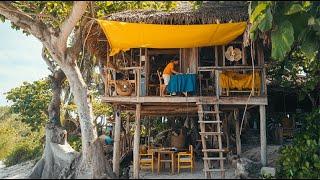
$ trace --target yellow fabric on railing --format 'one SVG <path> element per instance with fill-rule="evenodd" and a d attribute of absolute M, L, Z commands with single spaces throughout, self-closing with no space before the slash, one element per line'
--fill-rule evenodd
<path fill-rule="evenodd" d="M 229 72 L 224 72 L 220 74 L 219 83 L 221 88 L 234 89 L 241 90 L 246 89 L 250 89 L 252 88 L 253 78 L 252 73 L 245 74 L 235 73 L 237 72 L 227 71 Z M 261 81 L 260 75 L 259 72 L 255 72 L 254 81 L 254 88 L 256 89 L 260 89 Z"/>
<path fill-rule="evenodd" d="M 106 36 L 111 47 L 110 57 L 121 51 L 126 51 L 132 48 L 187 48 L 198 47 L 227 44 L 243 33 L 246 27 L 246 22 L 232 23 L 197 25 L 165 25 L 153 24 L 131 23 L 114 21 L 98 20 L 98 21 Z"/>

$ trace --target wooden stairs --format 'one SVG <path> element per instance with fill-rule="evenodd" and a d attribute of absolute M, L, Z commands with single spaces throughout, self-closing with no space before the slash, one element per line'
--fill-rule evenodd
<path fill-rule="evenodd" d="M 201 140 L 203 148 L 202 150 L 203 154 L 204 169 L 203 170 L 205 174 L 206 179 L 213 177 L 213 172 L 220 172 L 220 176 L 224 179 L 225 177 L 224 160 L 227 159 L 222 155 L 226 150 L 222 146 L 222 137 L 221 139 L 222 131 L 220 116 L 219 105 L 215 103 L 198 102 L 197 104 L 198 108 L 198 112 L 200 129 Z M 211 136 L 216 136 L 218 140 L 218 148 L 209 147 L 208 141 L 206 139 Z M 213 162 L 218 160 L 219 167 L 213 167 Z M 207 130 L 211 128 L 211 130 Z"/>

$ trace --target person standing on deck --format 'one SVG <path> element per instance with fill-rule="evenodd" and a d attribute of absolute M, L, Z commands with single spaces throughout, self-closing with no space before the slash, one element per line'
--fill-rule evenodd
<path fill-rule="evenodd" d="M 171 60 L 171 62 L 167 64 L 163 72 L 163 75 L 162 76 L 164 80 L 164 84 L 165 86 L 162 90 L 162 94 L 164 94 L 164 92 L 166 89 L 169 83 L 171 74 L 178 74 L 180 73 L 174 70 L 174 65 L 178 65 L 179 64 L 179 60 L 175 59 L 173 60 Z"/>

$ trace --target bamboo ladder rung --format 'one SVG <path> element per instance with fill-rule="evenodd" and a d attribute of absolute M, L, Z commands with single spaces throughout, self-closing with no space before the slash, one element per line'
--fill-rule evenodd
<path fill-rule="evenodd" d="M 223 113 L 220 111 L 198 111 L 198 113 L 208 114 L 212 114 Z"/>
<path fill-rule="evenodd" d="M 203 169 L 204 172 L 218 172 L 225 171 L 225 169 Z"/>
<path fill-rule="evenodd" d="M 201 159 L 209 161 L 212 160 L 226 160 L 226 158 L 225 157 L 219 158 L 221 157 L 211 157 L 205 158 L 205 157 Z"/>
<path fill-rule="evenodd" d="M 203 149 L 202 152 L 227 152 L 227 150 L 225 149 Z"/>
<path fill-rule="evenodd" d="M 221 132 L 199 132 L 200 135 L 223 135 L 223 133 Z"/>
<path fill-rule="evenodd" d="M 200 123 L 222 123 L 222 121 L 197 121 Z"/>

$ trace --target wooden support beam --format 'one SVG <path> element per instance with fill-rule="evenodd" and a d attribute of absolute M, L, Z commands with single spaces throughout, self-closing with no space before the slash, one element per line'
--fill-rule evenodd
<path fill-rule="evenodd" d="M 130 138 L 131 140 L 130 135 L 130 116 L 128 113 L 127 115 L 126 130 L 126 137 L 125 137 L 127 140 L 128 145 L 127 146 L 129 151 L 131 149 L 131 145 Z"/>
<path fill-rule="evenodd" d="M 238 114 L 239 110 L 238 112 L 234 111 L 235 124 L 236 128 L 235 126 L 236 132 L 236 145 L 237 155 L 241 155 L 241 144 L 240 129 L 239 116 L 239 112 Z"/>
<path fill-rule="evenodd" d="M 261 146 L 261 162 L 263 166 L 266 166 L 267 164 L 267 147 L 266 130 L 266 113 L 265 106 L 263 105 L 258 106 L 260 107 L 260 130 Z"/>
<path fill-rule="evenodd" d="M 219 71 L 217 70 L 213 71 L 215 72 L 215 84 L 216 94 L 216 98 L 219 99 L 220 95 L 219 79 Z"/>
<path fill-rule="evenodd" d="M 115 112 L 115 126 L 114 131 L 115 129 L 114 140 L 113 157 L 113 172 L 117 175 L 115 176 L 119 177 L 120 163 L 120 143 L 121 125 L 121 120 L 120 111 L 118 108 Z"/>
<path fill-rule="evenodd" d="M 133 178 L 135 179 L 139 179 L 140 164 L 139 159 L 139 155 L 140 137 L 140 120 L 141 104 L 137 104 L 136 107 L 136 118 L 135 123 L 136 127 L 134 137 L 133 157 Z"/>

